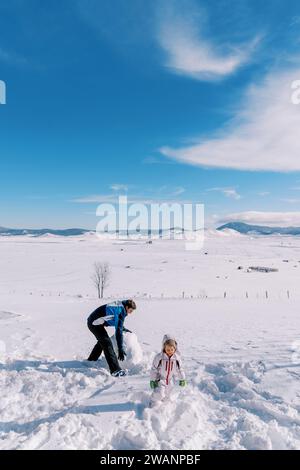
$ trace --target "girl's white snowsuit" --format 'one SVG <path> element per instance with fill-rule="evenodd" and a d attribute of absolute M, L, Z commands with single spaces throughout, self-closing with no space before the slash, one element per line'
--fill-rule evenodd
<path fill-rule="evenodd" d="M 175 380 L 185 380 L 185 374 L 183 369 L 181 360 L 180 356 L 178 352 L 176 352 L 170 357 L 163 351 L 156 355 L 153 361 L 150 378 L 153 381 L 158 381 L 158 386 L 153 392 L 151 399 L 152 403 L 168 398 L 170 392 L 172 388 L 172 385 Z"/>

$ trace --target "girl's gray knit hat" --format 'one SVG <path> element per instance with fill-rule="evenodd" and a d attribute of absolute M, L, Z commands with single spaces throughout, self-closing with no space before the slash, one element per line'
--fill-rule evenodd
<path fill-rule="evenodd" d="M 175 347 L 176 351 L 177 349 L 177 342 L 173 336 L 166 334 L 165 334 L 163 338 L 162 348 L 164 351 L 165 347 L 166 343 L 167 343 Z"/>

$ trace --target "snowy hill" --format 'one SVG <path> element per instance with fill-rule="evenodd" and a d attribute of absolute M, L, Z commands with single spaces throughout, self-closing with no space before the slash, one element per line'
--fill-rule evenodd
<path fill-rule="evenodd" d="M 300 227 L 274 227 L 254 225 L 250 225 L 245 223 L 239 222 L 231 222 L 217 228 L 217 230 L 222 231 L 230 229 L 230 230 L 234 230 L 243 234 L 269 235 L 300 235 Z"/>
<path fill-rule="evenodd" d="M 122 242 L 85 235 L 78 237 L 2 237 L 0 241 L 0 382 L 1 390 L 0 413 L 0 449 L 300 449 L 299 387 L 300 383 L 299 303 L 300 259 L 300 240 L 296 238 L 267 237 L 253 238 L 232 233 L 222 236 L 212 231 L 207 233 L 202 251 L 185 251 L 183 242 L 176 240 L 155 240 L 150 245 L 144 241 Z M 126 320 L 126 326 L 135 333 L 125 335 L 129 376 L 119 379 L 111 378 L 103 358 L 96 365 L 84 362 L 96 341 L 86 327 L 86 317 L 100 304 L 90 277 L 93 265 L 96 260 L 109 261 L 112 275 L 104 301 L 132 296 L 136 299 L 138 310 Z M 160 351 L 162 338 L 165 333 L 173 334 L 178 341 L 188 382 L 187 388 L 175 387 L 168 402 L 153 408 L 148 407 L 151 393 L 149 386 L 150 368 L 154 354 Z M 276 267 L 278 273 L 247 272 L 246 268 L 251 265 Z"/>
<path fill-rule="evenodd" d="M 239 237 L 243 236 L 243 234 L 236 230 L 228 228 L 225 228 L 221 230 L 217 229 L 206 229 L 205 232 L 205 236 L 208 237 L 212 238 L 233 237 Z"/>

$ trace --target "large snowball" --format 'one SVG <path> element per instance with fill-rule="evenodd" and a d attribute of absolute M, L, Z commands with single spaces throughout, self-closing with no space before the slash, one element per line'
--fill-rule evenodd
<path fill-rule="evenodd" d="M 132 333 L 124 333 L 123 335 L 124 349 L 127 355 L 125 360 L 120 363 L 121 367 L 125 368 L 132 372 L 136 370 L 137 366 L 143 366 L 143 352 L 141 347 L 138 341 L 136 334 Z M 115 334 L 112 338 L 112 340 L 114 345 L 115 351 L 118 351 L 115 336 Z"/>

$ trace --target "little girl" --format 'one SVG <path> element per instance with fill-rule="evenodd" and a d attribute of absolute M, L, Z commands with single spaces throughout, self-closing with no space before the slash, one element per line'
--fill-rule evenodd
<path fill-rule="evenodd" d="M 183 387 L 187 385 L 185 378 L 185 374 L 182 367 L 181 360 L 177 347 L 177 343 L 175 339 L 168 335 L 164 335 L 163 341 L 162 352 L 155 356 L 151 370 L 150 386 L 153 391 L 150 403 L 150 406 L 154 406 L 157 402 L 162 401 L 168 398 L 172 388 L 172 384 L 176 378 L 179 380 L 179 385 Z"/>

